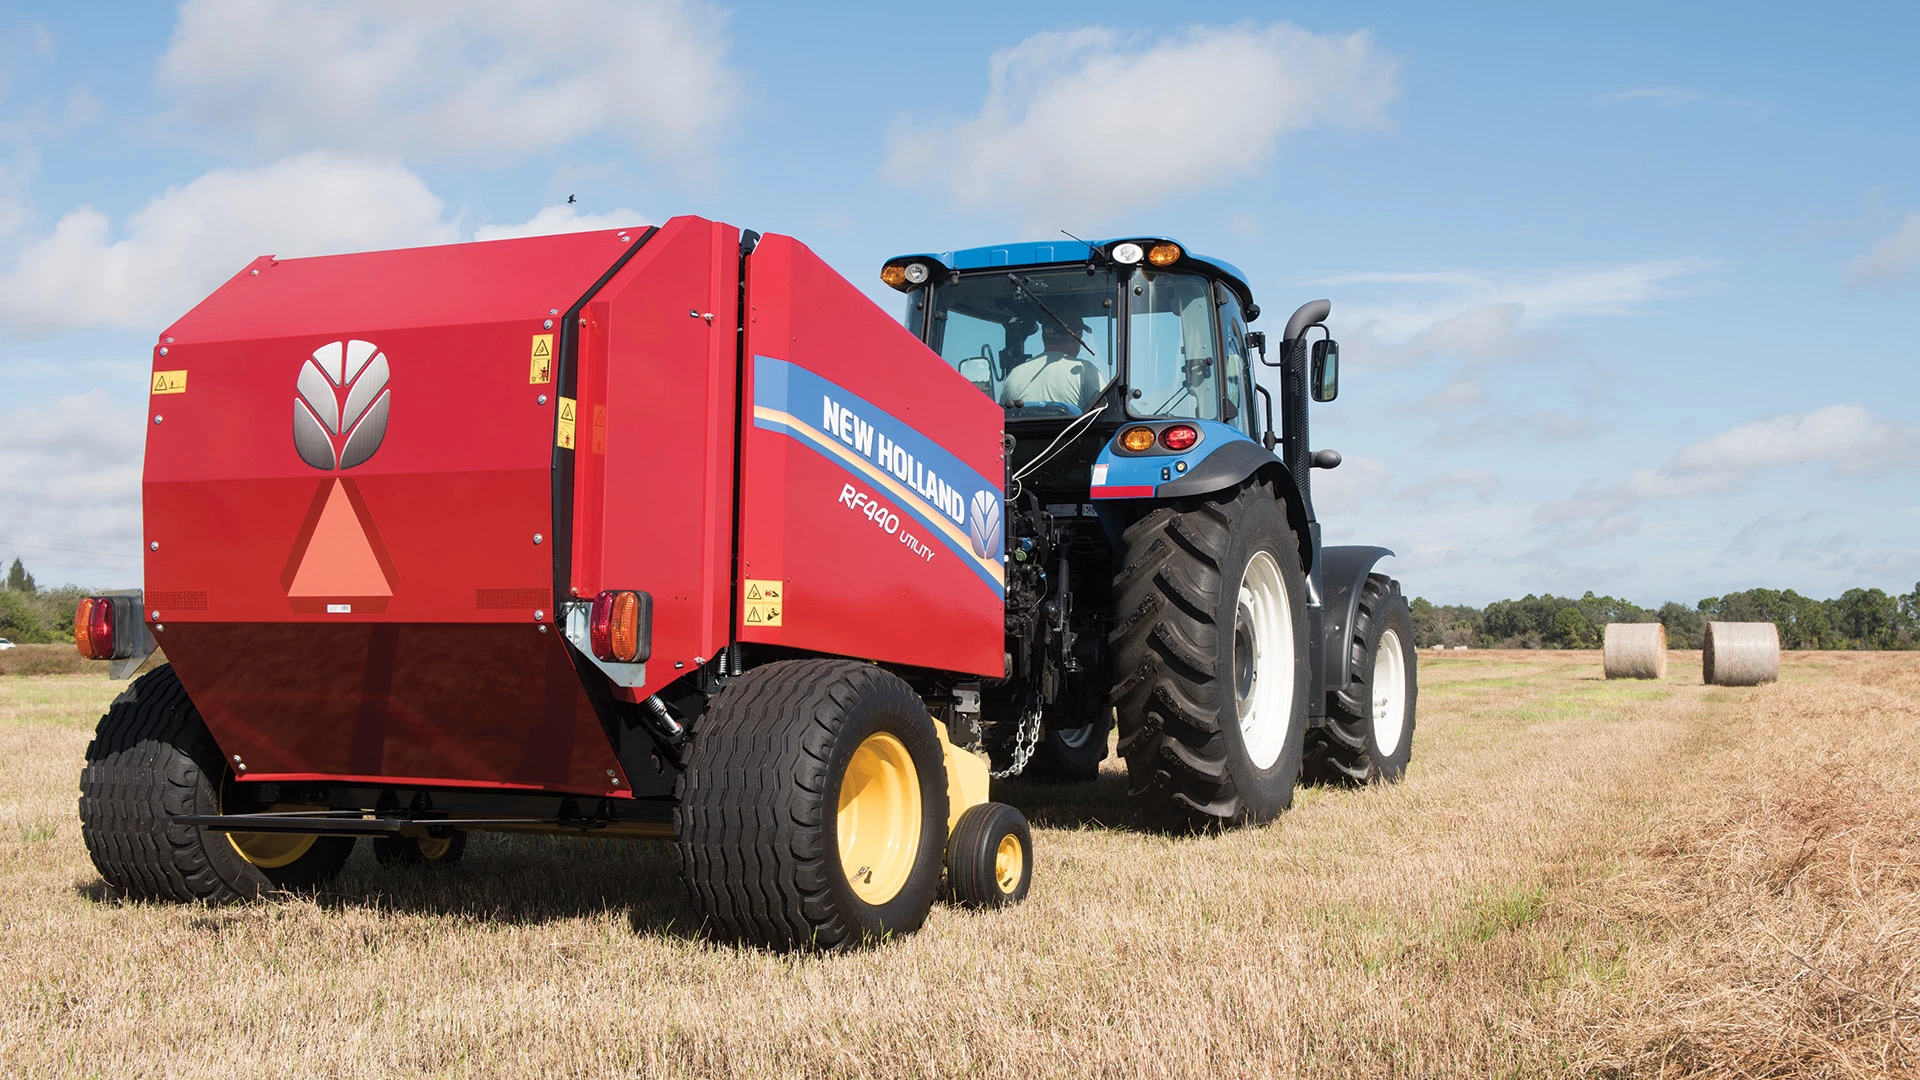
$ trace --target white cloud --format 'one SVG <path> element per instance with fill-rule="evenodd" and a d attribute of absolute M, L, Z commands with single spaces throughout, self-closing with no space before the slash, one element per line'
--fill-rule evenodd
<path fill-rule="evenodd" d="M 1697 91 L 1682 88 L 1668 87 L 1639 87 L 1613 92 L 1601 95 L 1599 101 L 1651 101 L 1663 104 L 1687 104 L 1700 102 L 1707 99 L 1707 95 Z"/>
<path fill-rule="evenodd" d="M 590 134 L 609 131 L 663 160 L 695 165 L 737 104 L 737 75 L 726 66 L 723 14 L 694 0 L 557 0 L 535 5 L 506 0 L 423 0 L 405 3 L 353 0 L 323 4 L 294 0 L 187 0 L 158 71 L 159 84 L 177 94 L 186 118 L 250 137 L 269 149 L 316 145 L 381 155 L 444 156 L 498 163 L 557 148 Z"/>
<path fill-rule="evenodd" d="M 1868 285 L 1894 279 L 1920 266 L 1920 212 L 1909 212 L 1896 230 L 1876 243 L 1867 254 L 1854 260 L 1848 267 L 1848 283 L 1854 286 Z"/>
<path fill-rule="evenodd" d="M 528 221 L 512 224 L 486 225 L 476 228 L 473 239 L 480 241 L 651 225 L 647 217 L 635 211 L 623 208 L 603 214 L 580 214 L 571 205 L 561 204 L 542 208 Z"/>
<path fill-rule="evenodd" d="M 1483 360 L 1536 354 L 1559 340 L 1548 330 L 1584 318 L 1636 316 L 1658 300 L 1689 295 L 1701 288 L 1700 276 L 1718 265 L 1710 259 L 1688 258 L 1643 261 L 1610 265 L 1561 267 L 1501 274 L 1464 270 L 1350 273 L 1304 283 L 1338 289 L 1344 298 L 1334 311 L 1343 327 L 1343 346 L 1353 340 L 1364 361 L 1406 364 L 1445 354 Z"/>
<path fill-rule="evenodd" d="M 1656 467 L 1638 470 L 1613 485 L 1583 484 L 1571 497 L 1539 507 L 1535 519 L 1543 525 L 1567 527 L 1576 539 L 1592 534 L 1609 537 L 1632 531 L 1641 522 L 1636 510 L 1644 504 L 1735 491 L 1755 473 L 1797 465 L 1828 464 L 1841 474 L 1869 474 L 1920 466 L 1920 430 L 1884 421 L 1860 405 L 1832 405 L 1811 412 L 1791 414 L 1743 424 L 1685 447 Z"/>
<path fill-rule="evenodd" d="M 89 393 L 22 405 L 0 421 L 0 533 L 0 548 L 23 558 L 30 568 L 37 564 L 88 569 L 90 583 L 107 585 L 137 582 L 139 563 L 140 483 L 144 433 L 144 403 L 117 404 L 101 389 Z M 69 574 L 36 573 L 42 585 L 57 584 Z"/>
<path fill-rule="evenodd" d="M 252 169 L 216 169 L 152 199 L 129 218 L 118 236 L 105 214 L 85 205 L 64 215 L 49 234 L 25 246 L 12 270 L 0 277 L 0 322 L 30 336 L 83 326 L 116 326 L 158 331 L 252 259 L 264 253 L 292 257 L 460 240 L 458 229 L 443 220 L 443 204 L 416 175 L 397 165 L 369 163 L 314 151 Z"/>
<path fill-rule="evenodd" d="M 1385 109 L 1398 95 L 1397 61 L 1377 50 L 1369 34 L 1318 35 L 1284 23 L 1262 26 L 1244 23 L 1229 27 L 1194 27 L 1177 36 L 1146 40 L 1099 27 L 1042 33 L 992 55 L 987 95 L 977 116 L 944 125 L 897 128 L 890 137 L 884 175 L 900 184 L 940 181 L 963 207 L 1007 205 L 1038 223 L 1084 227 L 1175 194 L 1199 190 L 1244 177 L 1262 168 L 1283 135 L 1319 126 L 1370 127 L 1383 125 Z"/>

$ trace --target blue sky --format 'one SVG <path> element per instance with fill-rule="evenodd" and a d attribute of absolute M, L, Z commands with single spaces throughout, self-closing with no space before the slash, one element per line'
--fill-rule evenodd
<path fill-rule="evenodd" d="M 702 215 L 799 237 L 878 299 L 885 256 L 1054 234 L 1166 234 L 1245 269 L 1273 330 L 1300 301 L 1329 296 L 1344 361 L 1342 397 L 1315 412 L 1316 443 L 1343 451 L 1347 464 L 1315 481 L 1328 540 L 1390 545 L 1409 592 L 1448 602 L 1592 589 L 1655 604 L 1761 585 L 1825 596 L 1859 584 L 1908 591 L 1920 577 L 1920 375 L 1920 75 L 1910 59 L 1920 8 L 1627 5 L 1574 14 L 1553 5 L 1294 7 L 1166 4 L 752 5 L 574 0 L 527 11 L 494 2 L 394 4 L 213 0 L 173 6 L 10 4 L 0 16 L 0 557 L 23 556 L 42 582 L 138 583 L 138 461 L 152 336 L 257 253 L 293 256 Z"/>

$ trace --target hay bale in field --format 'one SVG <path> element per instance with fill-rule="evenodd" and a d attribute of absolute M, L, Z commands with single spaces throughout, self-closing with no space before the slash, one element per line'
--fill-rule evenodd
<path fill-rule="evenodd" d="M 1703 642 L 1703 673 L 1706 684 L 1725 686 L 1750 686 L 1777 680 L 1779 665 L 1779 639 L 1777 627 L 1771 622 L 1740 623 L 1708 621 L 1705 627 Z"/>
<path fill-rule="evenodd" d="M 1667 640 L 1664 625 L 1656 622 L 1629 624 L 1609 623 L 1605 628 L 1603 661 L 1605 674 L 1608 679 L 1622 678 L 1663 679 L 1667 668 Z"/>

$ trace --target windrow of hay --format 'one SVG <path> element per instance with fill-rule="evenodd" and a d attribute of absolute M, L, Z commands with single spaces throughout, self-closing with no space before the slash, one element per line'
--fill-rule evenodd
<path fill-rule="evenodd" d="M 1707 684 L 1725 686 L 1752 686 L 1775 681 L 1778 677 L 1780 654 L 1778 629 L 1773 622 L 1741 623 L 1710 621 L 1705 626 L 1703 641 L 1703 677 Z"/>
<path fill-rule="evenodd" d="M 1766 688 L 1732 702 L 1723 717 L 1744 745 L 1767 751 L 1703 760 L 1698 789 L 1713 794 L 1644 839 L 1641 852 L 1597 899 L 1602 923 L 1644 927 L 1622 954 L 1622 991 L 1593 1001 L 1585 1066 L 1604 1076 L 1773 1077 L 1920 1077 L 1920 843 L 1912 824 L 1920 818 L 1920 669 L 1910 664 L 1903 678 L 1884 678 L 1887 668 L 1871 656 L 1832 664 L 1856 676 L 1841 695 L 1825 680 Z"/>
<path fill-rule="evenodd" d="M 1605 629 L 1603 656 L 1604 671 L 1607 678 L 1664 679 L 1668 663 L 1666 630 L 1662 623 L 1648 623 L 1609 623 Z"/>

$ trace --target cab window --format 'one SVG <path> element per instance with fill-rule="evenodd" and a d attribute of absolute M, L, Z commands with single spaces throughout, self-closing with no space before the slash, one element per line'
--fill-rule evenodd
<path fill-rule="evenodd" d="M 1220 418 L 1220 351 L 1216 340 L 1211 283 L 1198 275 L 1157 272 L 1136 268 L 1128 284 L 1129 324 L 1129 413 L 1143 417 L 1172 417 L 1215 420 Z"/>
<path fill-rule="evenodd" d="M 1239 300 L 1225 284 L 1215 284 L 1222 338 L 1224 362 L 1224 393 L 1227 405 L 1226 420 L 1254 438 L 1259 434 L 1259 423 L 1247 346 L 1245 320 Z"/>

